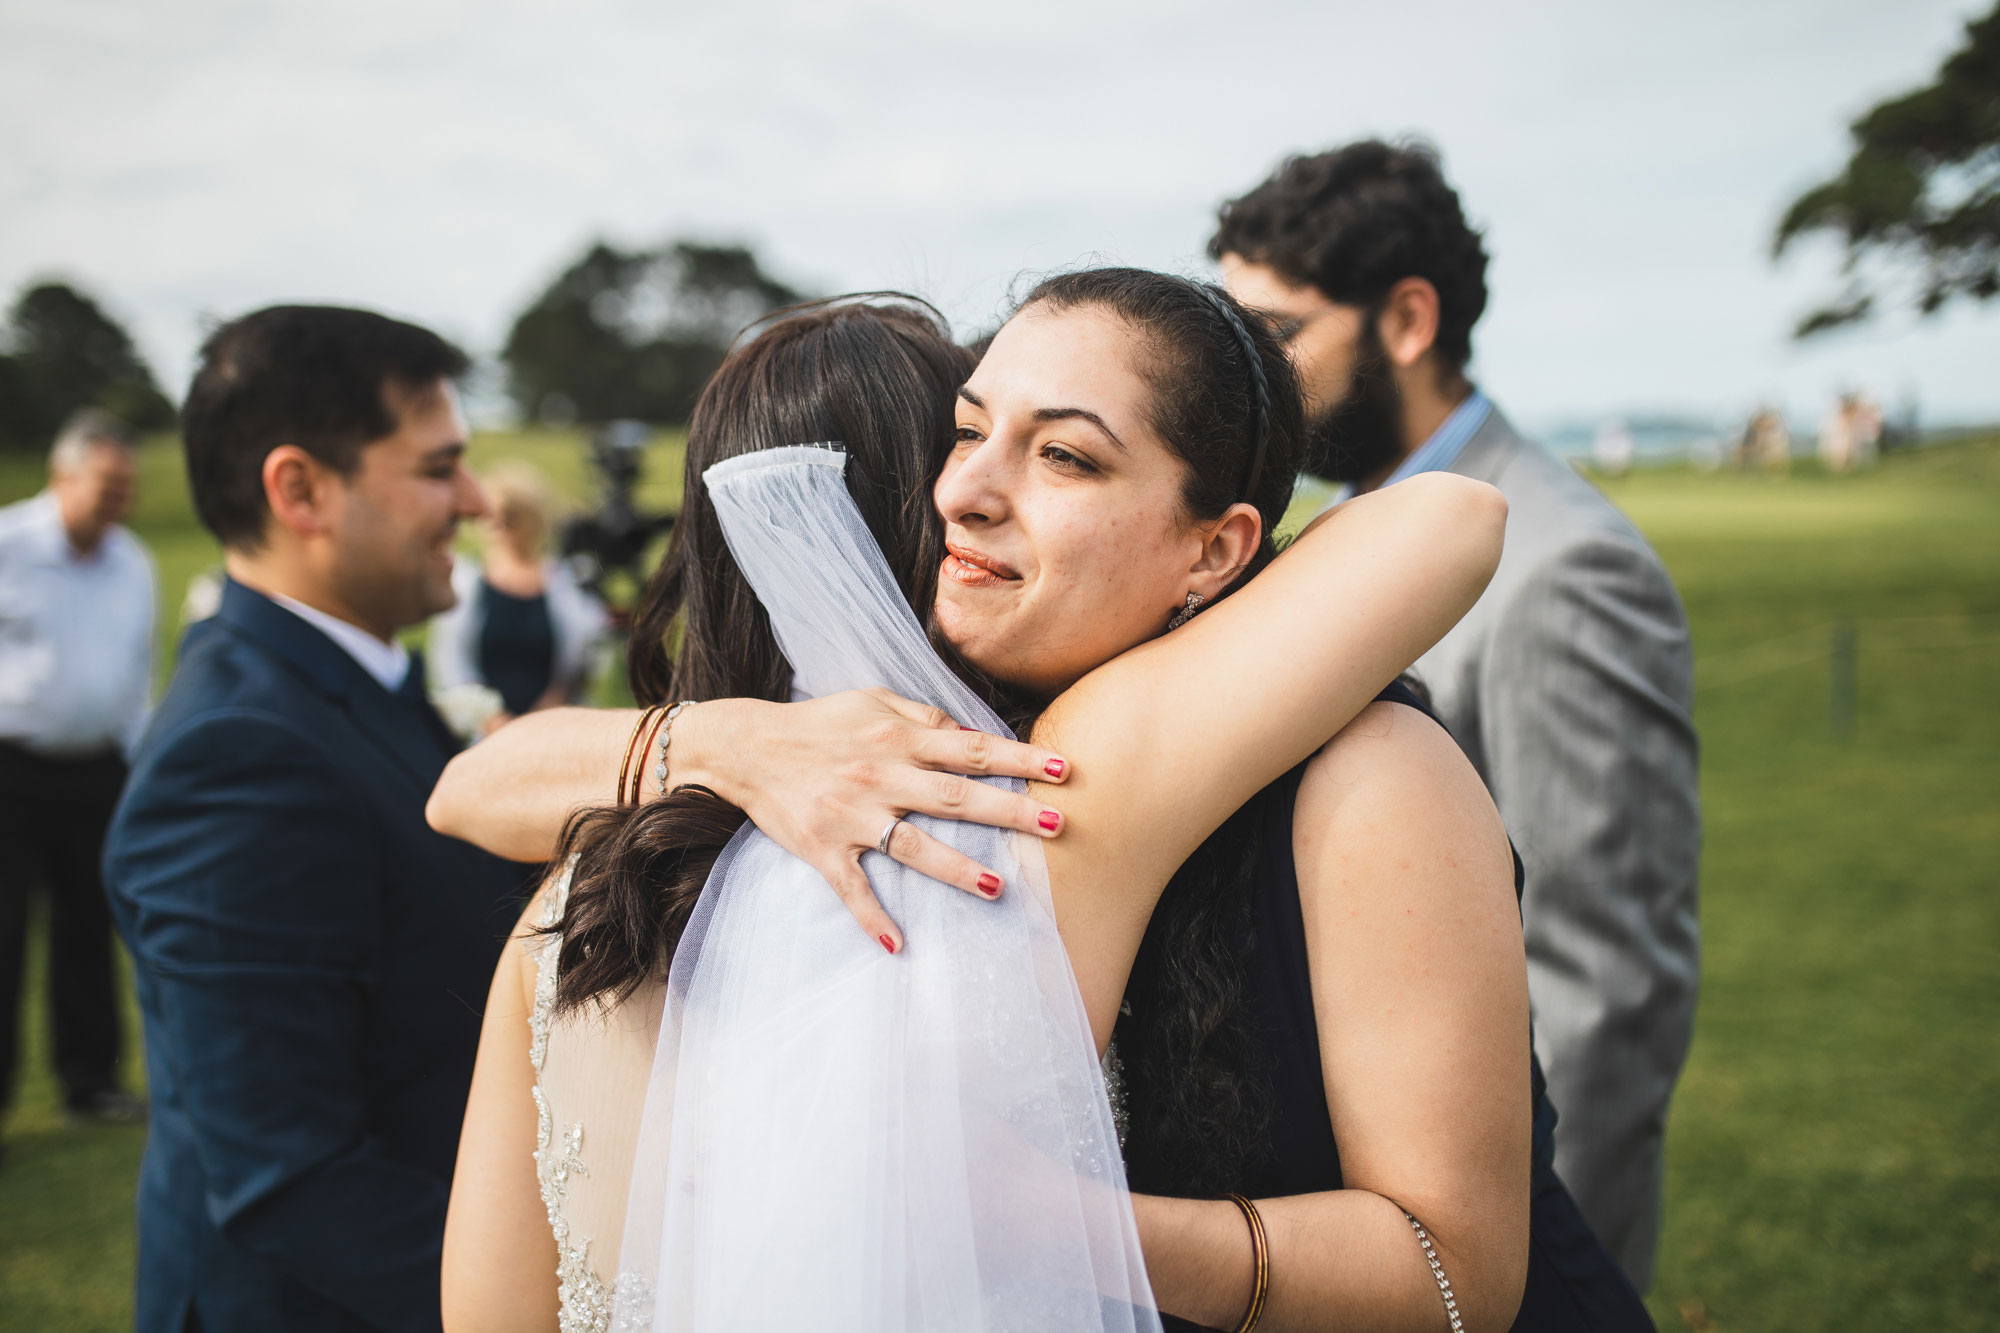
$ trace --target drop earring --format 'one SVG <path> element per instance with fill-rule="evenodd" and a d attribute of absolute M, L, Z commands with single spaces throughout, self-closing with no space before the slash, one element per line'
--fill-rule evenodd
<path fill-rule="evenodd" d="M 1167 625 L 1167 630 L 1171 631 L 1178 628 L 1192 618 L 1206 601 L 1199 593 L 1189 592 L 1182 608 L 1172 615 Z"/>

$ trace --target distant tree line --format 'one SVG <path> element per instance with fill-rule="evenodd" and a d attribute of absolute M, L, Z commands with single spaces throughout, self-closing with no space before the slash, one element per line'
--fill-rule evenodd
<path fill-rule="evenodd" d="M 672 241 L 655 248 L 625 249 L 593 242 L 515 320 L 501 354 L 512 397 L 525 419 L 562 424 L 634 419 L 660 425 L 682 424 L 737 333 L 766 314 L 802 299 L 801 293 L 766 272 L 747 247 Z M 27 451 L 46 449 L 70 413 L 82 407 L 102 407 L 142 431 L 171 428 L 177 414 L 127 332 L 88 295 L 62 282 L 36 282 L 21 293 L 0 328 L 0 450 Z"/>
<path fill-rule="evenodd" d="M 48 449 L 66 418 L 78 408 L 97 407 L 109 411 L 139 431 L 171 428 L 177 416 L 173 405 L 160 388 L 126 331 L 88 296 L 61 282 L 44 282 L 29 286 L 14 303 L 0 332 L 0 450 L 25 451 Z"/>
<path fill-rule="evenodd" d="M 747 247 L 674 241 L 653 249 L 622 250 L 606 243 L 593 243 L 515 321 L 502 353 L 513 398 L 524 418 L 560 424 L 632 419 L 661 424 L 686 422 L 701 390 L 743 328 L 776 309 L 798 302 L 803 294 L 766 273 Z"/>

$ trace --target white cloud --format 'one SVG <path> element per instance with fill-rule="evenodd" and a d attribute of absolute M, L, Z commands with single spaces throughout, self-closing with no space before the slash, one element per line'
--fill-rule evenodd
<path fill-rule="evenodd" d="M 1916 387 L 1932 416 L 2000 417 L 1999 310 L 1967 312 L 1918 328 L 1899 318 L 1801 350 L 1783 332 L 1832 281 L 1825 252 L 1770 266 L 1767 237 L 1786 199 L 1843 160 L 1845 123 L 1874 100 L 1926 79 L 1957 39 L 1967 0 L 1701 2 L 1641 10 L 1595 4 L 1034 3 L 970 6 L 806 3 L 718 6 L 583 0 L 559 6 L 423 0 L 339 4 L 131 3 L 34 6 L 8 0 L 0 30 L 0 287 L 49 271 L 76 276 L 131 319 L 166 379 L 185 376 L 202 317 L 287 298 L 365 303 L 422 319 L 480 349 L 496 347 L 512 314 L 592 234 L 647 241 L 676 231 L 753 240 L 777 270 L 825 290 L 901 285 L 931 295 L 968 328 L 997 314 L 1014 275 L 1096 256 L 1195 270 L 1217 201 L 1256 182 L 1281 155 L 1372 132 L 1426 132 L 1491 242 L 1493 301 L 1478 334 L 1480 376 L 1518 416 L 1532 420 L 1640 406 L 1734 411 L 1775 396 L 1808 421 L 1836 386 Z"/>

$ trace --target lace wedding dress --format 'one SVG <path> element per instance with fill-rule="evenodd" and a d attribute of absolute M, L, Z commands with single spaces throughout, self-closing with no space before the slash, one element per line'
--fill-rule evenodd
<path fill-rule="evenodd" d="M 537 1162 L 559 1254 L 563 1331 L 849 1330 L 870 1333 L 928 1330 L 1157 1330 L 1103 1078 L 1053 915 L 1039 842 L 994 830 L 919 818 L 915 822 L 1003 874 L 1009 890 L 991 903 L 939 885 L 871 852 L 863 865 L 907 942 L 893 958 L 864 936 L 818 874 L 747 825 L 721 854 L 665 984 L 616 1007 L 552 1020 L 554 942 L 535 941 L 534 1058 L 541 1129 Z M 847 492 L 837 449 L 800 447 L 769 450 L 712 467 L 703 477 L 736 559 L 761 599 L 793 671 L 795 698 L 878 685 L 944 708 L 964 724 L 1006 735 L 1004 725 L 936 658 Z M 560 921 L 564 877 L 548 896 L 548 921 Z"/>
<path fill-rule="evenodd" d="M 536 1169 L 557 1253 L 561 1333 L 604 1333 L 611 1328 L 615 1265 L 627 1207 L 629 1179 L 659 1027 L 664 987 L 649 983 L 618 1006 L 593 1005 L 559 1016 L 554 1014 L 560 934 L 530 937 L 522 951 L 531 996 L 530 1057 L 535 1075 L 533 1093 L 537 1115 Z M 545 891 L 537 924 L 547 930 L 561 923 L 571 878 L 568 866 Z"/>

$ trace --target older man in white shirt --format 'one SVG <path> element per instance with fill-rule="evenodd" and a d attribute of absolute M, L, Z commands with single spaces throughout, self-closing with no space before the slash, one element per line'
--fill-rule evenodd
<path fill-rule="evenodd" d="M 29 896 L 38 885 L 47 891 L 48 977 L 56 1069 L 68 1115 L 81 1119 L 135 1119 L 143 1105 L 122 1090 L 118 1074 L 121 1043 L 111 924 L 100 874 L 102 842 L 149 708 L 157 582 L 151 556 L 120 522 L 130 509 L 136 475 L 132 439 L 120 422 L 98 411 L 73 416 L 53 446 L 47 490 L 0 510 L 0 1110 L 12 1102 Z"/>

